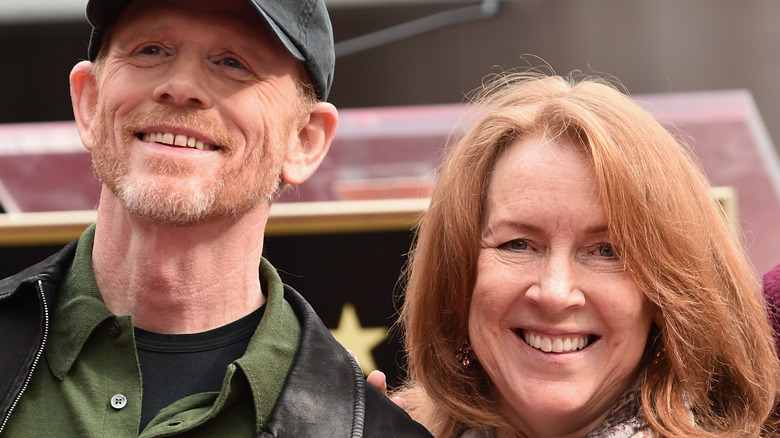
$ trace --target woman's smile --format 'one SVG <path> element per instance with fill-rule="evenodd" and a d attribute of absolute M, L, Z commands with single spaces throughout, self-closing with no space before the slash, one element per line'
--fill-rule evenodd
<path fill-rule="evenodd" d="M 585 349 L 596 339 L 595 335 L 576 334 L 566 335 L 553 335 L 541 333 L 535 333 L 530 330 L 520 329 L 516 329 L 515 333 L 519 336 L 530 346 L 546 353 L 569 353 Z"/>

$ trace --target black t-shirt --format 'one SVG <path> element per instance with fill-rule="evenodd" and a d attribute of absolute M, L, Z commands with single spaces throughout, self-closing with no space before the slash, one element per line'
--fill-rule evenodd
<path fill-rule="evenodd" d="M 173 335 L 155 333 L 135 328 L 135 337 L 143 384 L 142 416 L 139 430 L 143 430 L 159 411 L 177 400 L 196 393 L 220 391 L 227 367 L 231 363 L 242 356 L 263 315 L 265 305 L 248 315 L 230 324 L 201 333 Z"/>

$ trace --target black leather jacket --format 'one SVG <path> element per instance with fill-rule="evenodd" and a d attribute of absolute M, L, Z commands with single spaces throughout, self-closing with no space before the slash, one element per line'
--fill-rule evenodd
<path fill-rule="evenodd" d="M 346 351 L 331 335 L 309 304 L 292 288 L 285 285 L 285 298 L 294 310 L 302 326 L 302 336 L 299 351 L 279 399 L 263 431 L 258 438 L 283 437 L 303 438 L 308 437 L 432 437 L 427 431 L 377 390 L 367 384 L 359 367 Z M 44 261 L 0 282 L 0 434 L 22 395 L 46 346 L 50 314 L 62 277 L 73 259 L 77 242 L 73 242 Z"/>

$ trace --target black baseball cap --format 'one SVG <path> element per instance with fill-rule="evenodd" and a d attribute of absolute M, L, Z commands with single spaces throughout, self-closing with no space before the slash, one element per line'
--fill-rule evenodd
<path fill-rule="evenodd" d="M 245 0 L 255 11 L 259 17 L 293 57 L 304 64 L 305 69 L 313 83 L 318 100 L 326 100 L 332 84 L 335 61 L 333 34 L 329 16 L 323 0 Z M 87 20 L 93 27 L 89 43 L 88 54 L 89 60 L 94 61 L 100 49 L 104 31 L 114 23 L 131 0 L 89 0 L 86 9 Z"/>

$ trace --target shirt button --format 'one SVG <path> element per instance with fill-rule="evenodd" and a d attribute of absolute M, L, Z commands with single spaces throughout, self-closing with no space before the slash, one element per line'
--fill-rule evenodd
<path fill-rule="evenodd" d="M 116 338 L 120 336 L 122 331 L 122 330 L 119 324 L 114 320 L 108 323 L 106 328 L 108 335 L 112 338 Z"/>
<path fill-rule="evenodd" d="M 121 409 L 126 406 L 127 402 L 127 398 L 124 395 L 120 394 L 115 394 L 111 399 L 111 406 L 115 409 Z"/>

